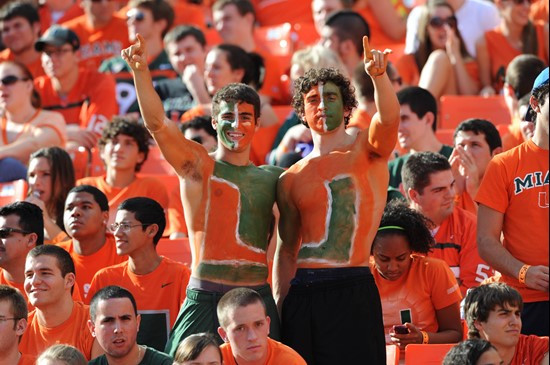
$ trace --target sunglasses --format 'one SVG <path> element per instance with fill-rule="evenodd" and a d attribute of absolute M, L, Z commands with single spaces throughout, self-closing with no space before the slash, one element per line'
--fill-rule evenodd
<path fill-rule="evenodd" d="M 10 86 L 15 84 L 16 82 L 21 81 L 26 81 L 30 79 L 26 78 L 20 78 L 14 75 L 8 75 L 0 79 L 0 83 L 5 86 Z"/>
<path fill-rule="evenodd" d="M 536 0 L 512 0 L 514 4 L 519 5 L 524 5 L 522 4 L 527 3 L 529 5 L 533 4 Z"/>
<path fill-rule="evenodd" d="M 8 227 L 3 227 L 5 228 L 0 228 L 0 239 L 3 239 L 9 237 L 13 232 L 18 233 L 20 233 L 24 235 L 30 234 L 32 232 L 28 232 L 20 229 Z"/>
<path fill-rule="evenodd" d="M 429 25 L 436 28 L 440 28 L 447 24 L 452 28 L 455 28 L 457 24 L 457 20 L 455 16 L 451 16 L 447 18 L 437 17 L 430 18 Z"/>
<path fill-rule="evenodd" d="M 144 20 L 145 16 L 146 15 L 142 12 L 136 9 L 132 9 L 128 11 L 126 15 L 127 21 L 131 20 L 132 19 L 139 22 Z"/>

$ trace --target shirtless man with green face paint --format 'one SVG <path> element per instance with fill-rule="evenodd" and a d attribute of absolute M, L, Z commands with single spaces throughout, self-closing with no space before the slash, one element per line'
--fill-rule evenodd
<path fill-rule="evenodd" d="M 282 170 L 269 166 L 256 167 L 250 161 L 251 142 L 259 123 L 260 101 L 258 94 L 248 86 L 241 84 L 229 84 L 218 91 L 212 101 L 212 123 L 218 134 L 218 146 L 216 151 L 208 154 L 200 144 L 184 138 L 175 123 L 166 118 L 161 101 L 152 86 L 151 78 L 147 65 L 143 38 L 138 34 L 136 43 L 123 51 L 122 56 L 132 69 L 140 109 L 146 125 L 158 144 L 164 156 L 179 176 L 183 207 L 188 228 L 192 257 L 192 273 L 187 292 L 187 297 L 181 309 L 171 334 L 165 351 L 173 356 L 180 341 L 192 334 L 202 332 L 216 332 L 219 325 L 216 315 L 216 304 L 224 293 L 235 287 L 248 287 L 258 291 L 266 303 L 268 314 L 271 318 L 270 336 L 276 340 L 279 336 L 279 320 L 270 287 L 267 283 L 268 269 L 266 253 L 272 220 L 272 211 L 276 197 L 277 180 Z"/>

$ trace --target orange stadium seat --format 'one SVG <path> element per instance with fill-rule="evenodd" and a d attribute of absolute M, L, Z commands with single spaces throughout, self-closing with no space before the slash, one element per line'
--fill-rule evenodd
<path fill-rule="evenodd" d="M 454 145 L 453 137 L 454 131 L 454 129 L 437 129 L 435 135 L 436 133 L 436 137 L 441 143 L 452 146 Z"/>
<path fill-rule="evenodd" d="M 313 23 L 297 23 L 292 25 L 292 33 L 293 51 L 299 50 L 311 45 L 315 44 L 319 39 L 319 35 Z"/>
<path fill-rule="evenodd" d="M 150 146 L 149 151 L 147 159 L 141 168 L 140 172 L 144 174 L 167 175 L 174 175 L 175 173 L 173 169 L 169 163 L 164 159 L 158 146 Z"/>
<path fill-rule="evenodd" d="M 90 164 L 88 172 L 89 176 L 99 176 L 104 174 L 105 172 L 105 167 L 103 162 L 100 157 L 99 152 L 99 148 L 97 147 L 93 147 L 90 152 L 91 153 L 91 157 Z"/>
<path fill-rule="evenodd" d="M 447 353 L 455 344 L 408 344 L 405 349 L 405 365 L 440 365 L 442 361 Z"/>
<path fill-rule="evenodd" d="M 292 106 L 286 105 L 278 105 L 272 107 L 277 117 L 279 122 L 279 126 L 281 126 L 293 110 Z"/>
<path fill-rule="evenodd" d="M 399 357 L 400 353 L 399 348 L 395 345 L 386 345 L 386 364 L 389 365 L 398 365 L 399 363 Z"/>
<path fill-rule="evenodd" d="M 489 120 L 495 125 L 511 123 L 511 118 L 508 110 L 505 104 L 503 96 L 493 96 L 489 97 L 473 96 L 467 96 L 447 95 L 440 98 L 440 128 L 445 128 L 454 129 L 462 121 L 469 118 L 480 118 Z"/>
<path fill-rule="evenodd" d="M 91 162 L 91 152 L 86 148 L 82 146 L 76 147 L 70 147 L 65 149 L 70 156 L 72 161 L 76 180 L 89 176 L 89 170 Z"/>
<path fill-rule="evenodd" d="M 177 239 L 171 240 L 166 238 L 162 238 L 158 243 L 156 249 L 158 254 L 169 258 L 175 261 L 180 262 L 189 266 L 191 263 L 191 253 L 188 238 Z"/>
<path fill-rule="evenodd" d="M 26 197 L 28 186 L 27 182 L 23 179 L 10 182 L 0 183 L 0 207 L 17 201 L 24 200 Z"/>
<path fill-rule="evenodd" d="M 259 27 L 255 28 L 254 33 L 255 41 L 261 44 L 265 47 L 270 50 L 270 53 L 276 56 L 287 58 L 289 62 L 292 52 L 292 27 L 290 23 L 283 23 L 282 25 Z"/>

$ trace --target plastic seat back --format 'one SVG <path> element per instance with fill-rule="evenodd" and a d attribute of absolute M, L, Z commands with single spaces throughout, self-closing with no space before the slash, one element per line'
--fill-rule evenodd
<path fill-rule="evenodd" d="M 411 344 L 406 346 L 405 351 L 405 365 L 440 365 L 448 351 L 456 344 Z"/>
<path fill-rule="evenodd" d="M 463 121 L 470 118 L 479 118 L 488 120 L 495 125 L 511 123 L 511 117 L 505 103 L 503 96 L 493 96 L 489 97 L 473 96 L 467 96 L 447 95 L 440 98 L 440 119 L 438 124 L 438 128 L 445 129 L 454 129 Z"/>
<path fill-rule="evenodd" d="M 26 197 L 28 186 L 27 182 L 23 179 L 12 181 L 10 182 L 0 183 L 0 206 L 2 206 L 18 201 L 24 200 Z"/>
<path fill-rule="evenodd" d="M 158 254 L 169 258 L 175 261 L 180 262 L 189 266 L 191 265 L 191 253 L 188 238 L 184 238 L 171 240 L 166 238 L 161 238 L 156 246 L 156 250 Z"/>

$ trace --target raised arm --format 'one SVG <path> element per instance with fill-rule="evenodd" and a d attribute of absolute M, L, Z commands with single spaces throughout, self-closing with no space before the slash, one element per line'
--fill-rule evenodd
<path fill-rule="evenodd" d="M 399 103 L 394 89 L 386 72 L 387 60 L 391 50 L 387 49 L 383 52 L 376 50 L 371 50 L 369 44 L 367 36 L 363 36 L 363 42 L 365 71 L 372 79 L 374 86 L 374 96 L 375 102 L 378 112 L 373 116 L 369 130 L 362 138 L 368 138 L 369 152 L 387 158 L 392 152 L 397 140 L 397 130 L 399 125 L 400 109 Z"/>
<path fill-rule="evenodd" d="M 180 176 L 184 178 L 190 174 L 194 176 L 204 176 L 198 171 L 197 166 L 205 167 L 213 164 L 206 151 L 200 144 L 187 140 L 179 130 L 176 124 L 166 117 L 162 102 L 154 88 L 150 72 L 148 68 L 145 41 L 141 35 L 137 34 L 137 41 L 129 47 L 121 51 L 122 56 L 132 70 L 133 77 L 139 106 L 145 125 L 157 142 L 164 156 Z"/>

